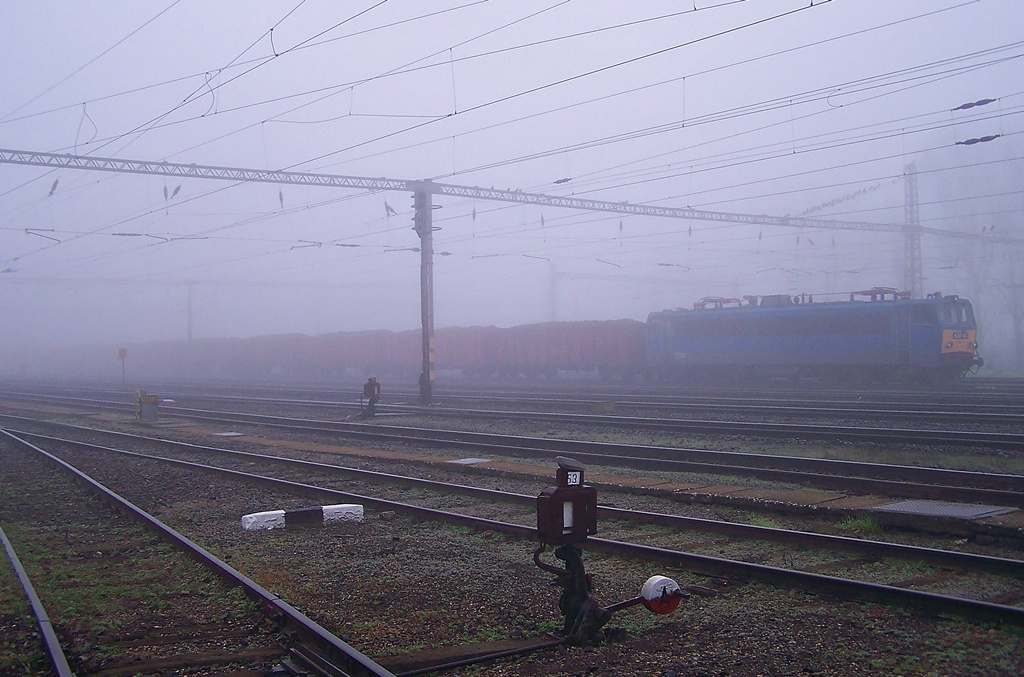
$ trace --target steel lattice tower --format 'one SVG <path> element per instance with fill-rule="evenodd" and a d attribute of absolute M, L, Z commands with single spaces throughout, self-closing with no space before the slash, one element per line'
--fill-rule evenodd
<path fill-rule="evenodd" d="M 905 167 L 905 209 L 904 232 L 905 241 L 904 262 L 904 289 L 911 291 L 913 299 L 923 297 L 923 283 L 921 241 L 921 227 L 919 215 L 918 188 L 916 164 L 912 162 Z"/>

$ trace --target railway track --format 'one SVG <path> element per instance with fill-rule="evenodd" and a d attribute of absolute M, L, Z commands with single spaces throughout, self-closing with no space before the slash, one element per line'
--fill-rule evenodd
<path fill-rule="evenodd" d="M 599 505 L 598 514 L 602 519 L 615 520 L 637 525 L 647 525 L 804 547 L 811 547 L 874 557 L 884 557 L 925 562 L 936 566 L 956 567 L 1002 574 L 1024 579 L 1024 561 L 893 543 L 689 517 Z M 244 471 L 254 464 L 288 468 L 330 479 L 342 478 L 375 485 L 390 485 L 425 490 L 445 495 L 469 496 L 480 501 L 526 507 L 533 510 L 537 496 L 397 474 L 311 461 L 283 456 L 256 453 L 117 432 L 101 434 L 127 445 L 157 447 L 165 457 L 170 452 L 175 459 Z M 109 448 L 82 440 L 48 436 L 25 431 L 11 430 L 14 435 L 43 443 L 59 444 L 66 443 L 101 450 Z M 80 434 L 100 431 L 78 430 Z"/>
<path fill-rule="evenodd" d="M 697 572 L 712 577 L 750 581 L 850 599 L 887 604 L 936 613 L 952 613 L 988 622 L 1024 625 L 1024 607 L 863 580 L 822 574 L 817 572 L 697 554 L 668 547 L 656 547 L 613 538 L 591 538 L 585 546 L 588 551 L 629 558 Z M 817 570 L 844 570 L 856 578 L 859 567 L 873 570 L 884 557 L 926 561 L 940 570 L 931 575 L 917 569 L 912 580 L 916 585 L 941 583 L 945 588 L 973 589 L 983 572 L 1016 581 L 1009 584 L 984 583 L 984 590 L 999 590 L 998 599 L 1024 601 L 1020 580 L 1024 579 L 1023 561 L 861 541 L 819 538 L 783 530 L 751 530 L 723 524 L 731 538 L 797 543 L 831 553 Z M 532 526 L 351 492 L 309 483 L 309 473 L 322 478 L 323 472 L 351 474 L 352 470 L 304 466 L 304 482 L 227 468 L 64 440 L 46 440 L 57 455 L 75 458 L 74 448 L 92 453 L 117 454 L 139 462 L 168 464 L 194 472 L 217 473 L 235 481 L 294 492 L 319 501 L 356 501 L 378 511 L 395 511 L 421 519 L 437 520 L 532 540 L 536 533 Z M 498 500 L 519 506 L 533 501 L 526 497 L 437 483 L 431 489 L 442 494 L 472 495 L 486 506 Z M 635 523 L 655 523 L 671 529 L 688 529 L 695 524 L 663 515 L 604 509 L 605 516 Z M 281 464 L 283 459 L 268 459 L 243 455 L 241 464 Z M 961 570 L 969 582 L 957 587 L 947 567 Z M 376 480 L 409 486 L 411 478 L 377 476 Z M 857 556 L 837 562 L 833 553 L 840 548 Z M 528 521 L 533 512 L 529 509 L 520 512 Z"/>
<path fill-rule="evenodd" d="M 756 399 L 765 397 L 831 399 L 835 398 L 898 401 L 929 399 L 944 399 L 950 401 L 962 401 L 966 398 L 1004 398 L 1024 397 L 1024 378 L 1006 378 L 970 377 L 959 382 L 955 387 L 936 388 L 862 387 L 836 386 L 830 383 L 798 382 L 775 380 L 760 385 L 728 386 L 708 384 L 666 383 L 661 381 L 578 379 L 566 378 L 528 380 L 467 379 L 443 378 L 439 376 L 434 388 L 436 394 L 443 396 L 456 393 L 489 394 L 512 392 L 523 394 L 584 394 L 604 396 L 646 395 L 672 398 L 697 394 L 703 397 L 728 397 Z M 363 382 L 352 380 L 345 382 L 328 384 L 321 382 L 261 382 L 243 383 L 219 382 L 153 381 L 154 386 L 164 389 L 188 389 L 201 391 L 230 393 L 273 392 L 285 397 L 312 394 L 317 397 L 334 398 L 340 393 L 358 392 Z M 397 378 L 389 391 L 418 395 L 417 387 L 411 383 L 405 385 Z M 109 389 L 110 383 L 94 382 L 79 382 L 69 384 L 77 388 L 98 390 Z M 50 384 L 33 381 L 28 383 L 37 387 L 66 388 L 68 383 Z"/>
<path fill-rule="evenodd" d="M 923 609 L 946 616 L 953 613 L 944 601 L 929 598 L 929 589 L 947 593 L 952 587 L 977 602 L 1015 609 L 1020 607 L 1019 563 L 997 557 L 988 559 L 983 555 L 974 560 L 956 561 L 926 548 L 919 552 L 896 544 L 884 544 L 878 547 L 889 548 L 888 552 L 873 549 L 877 547 L 865 539 L 833 540 L 818 538 L 826 534 L 801 534 L 792 530 L 723 523 L 715 520 L 699 520 L 649 511 L 604 509 L 601 514 L 603 539 L 592 543 L 591 556 L 596 558 L 600 580 L 608 584 L 604 568 L 612 562 L 606 558 L 623 556 L 616 548 L 617 543 L 650 543 L 654 541 L 666 546 L 650 552 L 630 550 L 626 556 L 633 562 L 637 556 L 670 568 L 666 573 L 676 575 L 693 596 L 688 603 L 695 611 L 708 605 L 729 607 L 736 605 L 737 593 L 744 598 L 742 605 L 752 614 L 759 603 L 749 596 L 758 594 L 750 586 L 753 582 L 763 581 L 762 585 L 778 586 L 795 591 L 815 590 L 807 582 L 820 575 L 825 579 L 856 580 L 860 571 L 868 571 L 867 590 L 876 585 L 874 590 L 859 597 L 842 588 L 833 588 L 831 582 L 823 583 L 814 596 L 798 603 L 806 612 L 806 605 L 833 605 L 832 598 L 874 599 L 888 605 L 903 606 L 909 609 Z M 362 499 L 391 501 L 370 509 L 380 515 L 393 513 L 410 515 L 413 524 L 421 524 L 425 513 L 416 512 L 423 509 L 437 511 L 446 515 L 443 519 L 448 523 L 465 525 L 483 534 L 483 543 L 493 543 L 487 533 L 507 533 L 512 540 L 529 539 L 533 529 L 525 525 L 531 522 L 533 498 L 526 492 L 480 492 L 480 486 L 461 489 L 445 484 L 431 489 L 429 481 L 419 477 L 399 476 L 392 473 L 386 478 L 356 474 L 336 475 L 353 469 L 312 469 L 299 466 L 289 469 L 284 465 L 292 460 L 264 460 L 239 456 L 231 464 L 213 459 L 220 456 L 233 457 L 208 447 L 186 448 L 174 443 L 160 443 L 161 455 L 224 466 L 223 472 L 253 470 L 256 462 L 262 473 L 274 476 L 261 485 L 267 491 L 286 491 L 293 494 L 302 493 L 309 500 L 338 501 L 352 495 L 352 491 L 330 494 L 331 488 L 354 483 L 361 487 L 380 486 L 370 497 L 363 490 L 359 495 Z M 173 475 L 177 470 L 146 469 L 149 465 L 136 466 L 133 461 L 114 461 L 115 475 L 126 475 L 121 481 L 132 487 L 139 483 L 127 477 L 163 477 Z M 715 627 L 690 614 L 679 629 L 679 637 L 691 636 L 699 643 L 698 634 Z M 418 497 L 409 513 L 398 503 L 414 504 L 411 500 L 396 499 L 393 487 L 403 484 Z M 924 596 L 903 601 L 890 589 L 904 586 L 923 592 Z M 979 614 L 989 622 L 1004 623 L 1003 612 L 988 608 Z M 421 658 L 416 650 L 409 653 L 411 663 L 390 662 L 397 674 Z M 207 480 L 176 482 L 172 491 L 180 492 L 182 487 L 207 486 Z M 519 675 L 521 667 L 498 668 L 484 674 Z M 561 654 L 545 654 L 526 664 L 556 662 Z M 152 442 L 132 442 L 128 436 L 115 445 L 136 449 L 136 445 L 151 446 Z M 730 633 L 719 630 L 714 637 L 707 637 L 707 641 L 721 645 Z M 623 662 L 620 654 L 610 658 L 613 645 L 607 650 L 597 650 L 614 664 Z M 737 645 L 737 650 L 749 656 L 751 635 Z M 313 428 L 313 439 L 340 438 L 337 434 L 320 432 Z M 728 552 L 730 547 L 741 550 L 736 556 L 714 557 L 720 551 Z M 799 571 L 808 578 L 799 581 L 789 578 L 794 575 L 776 571 Z M 409 618 L 417 618 L 428 612 L 408 610 L 404 614 Z M 309 429 L 302 425 L 297 429 L 299 437 L 308 437 Z M 788 625 L 774 630 L 782 638 L 789 632 Z M 576 674 L 579 668 L 561 667 L 565 674 Z M 434 539 L 421 542 L 416 550 L 424 550 Z M 741 568 L 735 569 L 721 560 L 737 561 Z M 388 570 L 402 561 L 386 559 Z M 27 429 L 29 420 L 22 418 L 16 425 Z M 110 452 L 80 452 L 75 453 L 107 456 Z M 504 531 L 506 524 L 511 524 L 521 531 Z M 264 470 L 267 463 L 280 470 L 272 472 Z M 540 674 L 564 674 L 552 668 Z M 772 617 L 780 619 L 786 614 L 775 610 Z M 534 458 L 549 458 L 554 454 L 549 451 Z M 519 520 L 503 518 L 508 514 L 519 514 Z M 992 580 L 1014 581 L 1009 583 L 990 584 Z M 7 417 L 5 425 L 14 425 L 14 419 Z M 180 452 L 168 451 L 173 447 L 188 449 Z M 293 485 L 276 484 L 282 480 L 290 480 Z M 829 640 L 828 645 L 841 644 L 841 640 Z M 460 559 L 465 557 L 466 550 L 459 549 Z M 967 553 L 953 553 L 950 557 L 957 558 Z M 833 620 L 835 611 L 828 611 L 828 617 Z M 746 625 L 733 620 L 730 626 Z M 227 498 L 222 490 L 218 502 Z M 711 595 L 706 602 L 698 601 L 706 595 Z M 880 569 L 886 572 L 878 583 Z M 299 592 L 290 591 L 290 595 L 302 596 Z M 259 435 L 267 438 L 266 428 Z M 882 647 L 890 643 L 887 639 L 881 642 Z M 844 615 L 851 609 L 842 606 Z M 62 435 L 69 436 L 66 425 Z M 291 541 L 294 549 L 300 541 Z M 228 496 L 242 492 L 229 491 Z M 144 458 L 146 464 L 156 463 Z M 226 424 L 236 429 L 238 424 Z M 458 521 L 461 515 L 468 521 Z M 833 674 L 845 674 L 843 669 Z M 489 598 L 495 595 L 492 587 Z M 719 596 L 723 602 L 714 602 Z"/>
<path fill-rule="evenodd" d="M 826 403 L 804 400 L 754 402 L 729 398 L 704 398 L 680 399 L 632 398 L 626 401 L 603 398 L 578 399 L 505 395 L 450 395 L 439 397 L 429 409 L 416 404 L 402 404 L 402 394 L 394 393 L 389 404 L 379 405 L 379 411 L 456 418 L 513 418 L 561 421 L 575 423 L 624 426 L 645 429 L 675 429 L 685 425 L 699 431 L 720 432 L 724 416 L 741 417 L 724 422 L 730 425 L 757 425 L 756 420 L 771 421 L 793 419 L 804 421 L 831 421 L 830 429 L 842 430 L 838 421 L 875 424 L 898 421 L 933 424 L 943 429 L 990 426 L 1010 432 L 1024 430 L 1024 414 L 1020 405 L 997 404 L 968 406 L 963 404 L 931 405 L 926 409 L 916 405 L 887 405 L 854 401 L 838 401 Z M 317 410 L 359 412 L 359 404 L 350 400 L 247 396 L 238 394 L 217 396 L 181 393 L 171 390 L 166 397 L 180 403 L 229 403 L 260 407 L 299 407 Z M 754 434 L 773 434 L 787 432 L 797 437 L 820 437 L 821 431 L 811 428 L 758 428 L 754 427 Z M 592 412 L 615 410 L 616 416 L 594 416 Z M 714 416 L 715 420 L 700 420 L 699 415 Z M 405 399 L 414 403 L 416 397 L 409 393 Z M 664 420 L 669 417 L 684 417 L 677 420 Z M 654 416 L 662 423 L 654 423 Z"/>
<path fill-rule="evenodd" d="M 684 472 L 747 477 L 825 489 L 915 499 L 974 503 L 1024 508 L 1024 478 L 1015 474 L 975 472 L 765 454 L 529 437 L 291 418 L 265 415 L 165 407 L 167 412 L 193 420 L 230 425 L 240 424 L 266 426 L 274 429 L 383 443 L 426 444 L 437 447 L 461 448 L 476 453 L 488 453 L 534 458 L 547 458 L 558 453 L 569 453 L 588 464 L 609 465 L 658 472 Z M 45 397 L 44 401 L 80 405 L 97 403 L 90 401 Z M 101 407 L 127 413 L 128 407 L 115 403 L 98 403 Z M 4 416 L 10 421 L 18 417 Z"/>
<path fill-rule="evenodd" d="M 864 407 L 901 408 L 909 407 L 994 408 L 1019 406 L 1024 400 L 1024 379 L 968 379 L 955 389 L 933 391 L 927 390 L 796 388 L 779 385 L 757 388 L 732 388 L 668 386 L 638 382 L 627 383 L 576 381 L 513 382 L 486 384 L 470 381 L 450 381 L 435 385 L 432 394 L 441 401 L 451 398 L 493 398 L 604 401 L 612 400 L 626 404 L 717 402 L 721 403 L 770 402 L 785 404 L 850 404 Z M 352 383 L 342 387 L 262 385 L 234 385 L 165 383 L 152 386 L 158 392 L 178 392 L 188 394 L 212 394 L 290 399 L 308 399 L 332 401 L 346 401 L 358 396 L 362 384 Z M 398 383 L 387 383 L 386 391 L 398 399 L 417 401 L 418 389 Z M 96 393 L 112 390 L 101 385 L 75 388 Z M 62 384 L 58 390 L 65 390 L 68 386 Z"/>
<path fill-rule="evenodd" d="M 768 421 L 673 419 L 611 415 L 511 411 L 503 410 L 473 410 L 407 405 L 378 405 L 380 411 L 422 415 L 435 418 L 502 420 L 609 428 L 680 435 L 741 435 L 754 438 L 791 439 L 836 441 L 854 444 L 893 444 L 927 446 L 952 445 L 1016 452 L 1024 448 L 1024 433 L 1008 432 L 968 431 L 953 429 L 901 428 L 855 425 L 783 423 Z M 2 395 L 7 399 L 94 407 L 127 412 L 133 405 L 125 401 L 79 398 L 23 392 L 7 392 Z M 313 406 L 335 413 L 339 410 L 359 411 L 357 404 L 313 403 L 306 401 L 257 400 L 246 398 L 226 399 L 230 404 L 255 405 L 265 408 L 279 408 L 286 405 Z M 176 399 L 171 398 L 175 406 L 165 405 L 160 409 L 168 413 L 194 417 L 210 415 L 203 409 L 180 406 Z M 1019 414 L 991 414 L 1003 421 L 1022 420 Z M 232 412 L 231 416 L 242 417 L 245 412 Z"/>
<path fill-rule="evenodd" d="M 1004 395 L 978 396 L 967 393 L 861 394 L 837 392 L 809 395 L 805 393 L 727 393 L 708 392 L 659 395 L 640 390 L 626 391 L 611 388 L 606 390 L 549 392 L 523 389 L 493 390 L 479 389 L 437 390 L 435 405 L 426 410 L 434 414 L 470 412 L 486 407 L 497 408 L 499 412 L 586 413 L 612 408 L 619 413 L 638 412 L 649 418 L 656 411 L 659 417 L 704 415 L 739 416 L 745 419 L 775 419 L 871 421 L 907 421 L 955 426 L 986 426 L 1019 427 L 1024 425 L 1024 399 Z M 357 387 L 348 391 L 169 386 L 159 390 L 166 397 L 182 402 L 231 402 L 260 406 L 291 406 L 333 410 L 358 410 Z M 106 388 L 63 388 L 57 389 L 35 389 L 23 392 L 65 396 L 75 392 L 89 398 L 120 399 L 129 395 L 123 391 Z M 425 410 L 414 403 L 419 399 L 416 391 L 399 387 L 388 390 L 392 410 L 421 412 Z"/>
<path fill-rule="evenodd" d="M 255 675 L 279 669 L 282 674 L 350 675 L 386 677 L 391 674 L 280 599 L 177 532 L 55 456 L 4 431 L 5 521 L 12 536 L 3 540 L 38 618 L 55 671 L 61 676 L 75 674 L 132 675 L 161 674 L 167 670 L 215 666 Z M 44 604 L 56 610 L 54 621 L 42 613 Z M 25 555 L 19 558 L 11 539 Z M 91 495 L 71 484 L 85 485 Z"/>

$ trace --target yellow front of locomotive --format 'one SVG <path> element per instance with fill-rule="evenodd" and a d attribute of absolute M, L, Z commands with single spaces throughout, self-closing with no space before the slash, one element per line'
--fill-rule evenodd
<path fill-rule="evenodd" d="M 978 355 L 977 326 L 972 304 L 968 300 L 955 297 L 944 297 L 941 312 L 942 322 L 942 339 L 941 348 L 942 360 L 954 370 L 965 373 L 972 369 L 980 368 L 983 364 L 983 359 Z"/>
<path fill-rule="evenodd" d="M 977 329 L 943 329 L 942 346 L 941 351 L 943 355 L 948 355 L 967 354 L 973 357 L 977 349 Z"/>

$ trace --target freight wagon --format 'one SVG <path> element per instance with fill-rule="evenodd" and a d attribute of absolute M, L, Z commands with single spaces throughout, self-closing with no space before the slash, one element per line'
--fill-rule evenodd
<path fill-rule="evenodd" d="M 440 329 L 435 336 L 437 370 L 456 370 L 467 376 L 512 378 L 545 376 L 554 378 L 559 372 L 594 373 L 607 377 L 631 377 L 645 371 L 645 332 L 643 323 L 631 320 L 555 322 L 516 326 L 509 328 L 484 327 Z"/>

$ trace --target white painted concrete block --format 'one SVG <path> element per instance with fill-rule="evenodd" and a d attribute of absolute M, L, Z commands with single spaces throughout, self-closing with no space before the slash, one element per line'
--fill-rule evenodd
<path fill-rule="evenodd" d="M 273 510 L 245 515 L 241 518 L 242 528 L 245 530 L 260 530 L 282 528 L 285 526 L 285 510 Z"/>
<path fill-rule="evenodd" d="M 324 523 L 328 523 L 336 521 L 346 521 L 361 522 L 363 518 L 363 506 L 358 504 L 338 504 L 336 505 L 322 506 Z"/>

